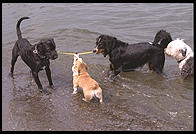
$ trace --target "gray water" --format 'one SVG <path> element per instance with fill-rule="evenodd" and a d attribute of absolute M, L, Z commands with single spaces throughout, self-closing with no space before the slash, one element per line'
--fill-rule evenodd
<path fill-rule="evenodd" d="M 83 52 L 91 50 L 95 47 L 95 40 L 101 34 L 107 34 L 116 37 L 124 42 L 133 43 L 147 41 L 153 41 L 155 35 L 160 29 L 164 29 L 170 33 L 173 39 L 179 38 L 183 38 L 188 45 L 193 49 L 193 4 L 188 3 L 125 3 L 43 3 L 25 4 L 3 3 L 2 6 L 2 130 L 28 130 L 32 131 L 45 130 L 127 130 L 135 131 L 146 130 L 175 130 L 179 131 L 188 130 L 193 130 L 193 106 L 194 78 L 192 77 L 186 80 L 181 80 L 179 69 L 176 61 L 167 55 L 162 77 L 149 71 L 146 65 L 139 70 L 120 74 L 116 82 L 111 82 L 108 78 L 109 60 L 101 55 L 90 54 L 81 56 L 85 62 L 89 65 L 89 73 L 100 85 L 103 91 L 103 96 L 104 102 L 101 106 L 96 100 L 89 103 L 82 101 L 83 95 L 82 91 L 75 95 L 72 95 L 72 68 L 73 57 L 68 55 L 59 55 L 59 58 L 51 62 L 52 79 L 56 90 L 51 90 L 49 94 L 40 94 L 34 81 L 29 69 L 19 57 L 15 66 L 14 79 L 8 77 L 10 67 L 11 55 L 11 51 L 17 38 L 15 28 L 17 20 L 21 17 L 28 16 L 31 18 L 22 22 L 21 29 L 23 36 L 29 40 L 32 44 L 38 42 L 41 38 L 50 37 L 54 38 L 58 50 L 68 52 Z M 41 71 L 39 74 L 41 82 L 44 88 L 48 89 L 48 81 L 45 72 Z"/>

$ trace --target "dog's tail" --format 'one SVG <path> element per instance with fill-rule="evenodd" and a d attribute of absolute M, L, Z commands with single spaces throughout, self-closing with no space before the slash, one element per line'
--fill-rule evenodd
<path fill-rule="evenodd" d="M 27 19 L 31 19 L 28 17 L 24 17 L 20 18 L 20 19 L 17 23 L 16 28 L 18 39 L 21 39 L 22 37 L 22 36 L 20 28 L 20 23 L 21 25 L 22 20 Z"/>
<path fill-rule="evenodd" d="M 163 49 L 165 49 L 170 42 L 172 41 L 172 37 L 171 37 L 170 33 L 169 33 L 164 30 L 160 30 L 160 32 L 159 30 L 155 36 L 153 43 L 154 45 L 159 47 Z"/>

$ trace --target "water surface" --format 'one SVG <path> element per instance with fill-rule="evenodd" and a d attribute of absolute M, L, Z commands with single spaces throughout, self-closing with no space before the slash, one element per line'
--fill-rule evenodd
<path fill-rule="evenodd" d="M 133 72 L 121 73 L 116 82 L 111 82 L 108 78 L 109 60 L 101 55 L 90 54 L 81 56 L 90 68 L 88 72 L 100 85 L 103 91 L 104 104 L 101 105 L 95 101 L 88 103 L 82 101 L 83 95 L 82 91 L 75 95 L 72 95 L 72 74 L 71 70 L 73 57 L 68 55 L 60 55 L 59 58 L 51 62 L 52 79 L 56 90 L 49 94 L 40 94 L 34 81 L 29 69 L 19 57 L 15 66 L 14 79 L 8 77 L 10 67 L 11 55 L 11 51 L 17 38 L 15 28 L 17 20 L 21 17 L 25 16 L 29 16 L 30 20 L 23 21 L 21 25 L 21 29 L 23 36 L 29 40 L 32 44 L 38 42 L 41 38 L 50 37 L 54 38 L 57 46 L 57 50 L 68 52 L 82 52 L 92 50 L 95 46 L 95 39 L 101 34 L 107 34 L 116 37 L 124 42 L 133 43 L 147 41 L 152 41 L 157 31 L 164 29 L 171 33 L 173 39 L 179 38 L 183 38 L 188 45 L 193 49 L 193 4 L 185 3 L 149 3 L 72 3 L 43 3 L 25 4 L 3 3 L 2 6 L 2 104 L 2 126 L 3 130 L 29 130 L 33 131 L 44 130 L 127 130 L 135 131 L 144 130 L 193 130 L 193 85 L 194 77 L 184 81 L 180 78 L 178 66 L 175 60 L 166 56 L 166 60 L 162 76 L 149 72 L 147 65 L 141 69 Z M 48 89 L 48 81 L 45 73 L 43 70 L 39 75 L 43 87 Z"/>

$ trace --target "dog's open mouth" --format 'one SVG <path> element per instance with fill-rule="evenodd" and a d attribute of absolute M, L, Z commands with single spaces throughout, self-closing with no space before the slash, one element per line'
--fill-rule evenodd
<path fill-rule="evenodd" d="M 54 60 L 58 58 L 58 55 L 53 55 L 53 56 L 49 58 L 52 60 Z"/>
<path fill-rule="evenodd" d="M 104 54 L 104 49 L 96 49 L 92 51 L 95 52 L 93 53 L 100 54 L 100 53 Z"/>

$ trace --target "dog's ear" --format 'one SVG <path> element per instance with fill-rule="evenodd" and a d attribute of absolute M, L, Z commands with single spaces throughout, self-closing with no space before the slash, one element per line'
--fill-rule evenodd
<path fill-rule="evenodd" d="M 51 44 L 55 47 L 56 47 L 55 44 L 54 39 L 52 38 L 47 38 L 45 39 L 41 39 L 40 42 L 47 45 Z"/>
<path fill-rule="evenodd" d="M 37 47 L 38 52 L 44 51 L 44 46 L 42 42 L 40 42 L 34 45 L 38 46 Z"/>
<path fill-rule="evenodd" d="M 187 56 L 186 55 L 187 49 L 185 48 L 186 49 L 181 49 L 179 50 L 183 57 Z"/>

